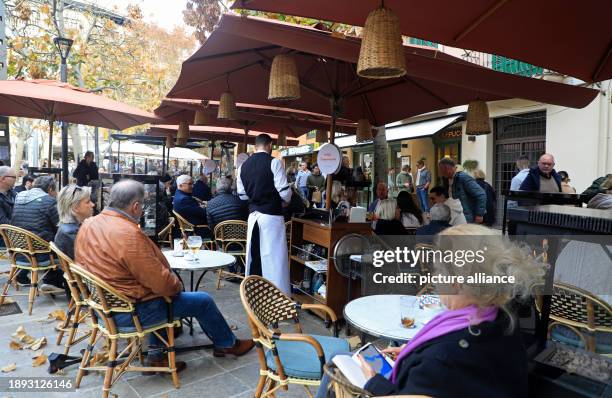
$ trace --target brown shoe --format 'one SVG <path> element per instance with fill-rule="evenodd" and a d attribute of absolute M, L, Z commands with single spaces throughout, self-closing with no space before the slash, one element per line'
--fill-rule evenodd
<path fill-rule="evenodd" d="M 254 343 L 252 339 L 246 340 L 241 340 L 237 339 L 235 345 L 230 348 L 214 348 L 213 353 L 214 357 L 225 357 L 226 354 L 231 354 L 238 357 L 243 355 L 250 351 L 254 347 Z"/>
<path fill-rule="evenodd" d="M 153 367 L 168 367 L 168 359 L 169 358 L 165 357 L 157 360 L 151 360 L 148 362 L 148 366 Z M 184 361 L 175 361 L 177 372 L 180 372 L 186 369 L 187 365 Z M 145 372 L 149 374 L 154 374 L 154 372 Z"/>

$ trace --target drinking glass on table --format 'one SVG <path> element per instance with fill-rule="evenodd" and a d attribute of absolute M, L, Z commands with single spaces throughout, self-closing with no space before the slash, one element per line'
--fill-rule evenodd
<path fill-rule="evenodd" d="M 400 323 L 402 327 L 407 328 L 411 328 L 415 327 L 416 321 L 416 312 L 418 309 L 418 300 L 413 296 L 400 296 Z"/>
<path fill-rule="evenodd" d="M 192 251 L 193 260 L 197 262 L 198 261 L 197 254 L 197 253 L 200 249 L 202 245 L 202 238 L 199 236 L 189 236 L 187 240 L 187 244 L 188 248 Z"/>

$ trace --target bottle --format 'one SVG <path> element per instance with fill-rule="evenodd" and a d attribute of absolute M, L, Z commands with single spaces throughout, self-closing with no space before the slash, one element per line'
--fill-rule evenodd
<path fill-rule="evenodd" d="M 313 279 L 312 288 L 312 293 L 318 293 L 318 292 L 320 288 L 324 283 L 323 275 L 320 273 L 316 273 L 316 274 Z"/>

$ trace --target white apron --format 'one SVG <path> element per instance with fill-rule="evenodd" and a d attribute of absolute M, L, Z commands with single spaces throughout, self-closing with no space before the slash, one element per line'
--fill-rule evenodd
<path fill-rule="evenodd" d="M 251 257 L 251 243 L 253 227 L 257 221 L 259 228 L 260 246 L 262 277 L 270 281 L 278 288 L 286 294 L 290 295 L 289 267 L 288 262 L 288 253 L 285 229 L 284 217 L 280 216 L 264 214 L 256 211 L 249 214 L 248 225 L 246 265 L 246 276 L 250 275 Z"/>

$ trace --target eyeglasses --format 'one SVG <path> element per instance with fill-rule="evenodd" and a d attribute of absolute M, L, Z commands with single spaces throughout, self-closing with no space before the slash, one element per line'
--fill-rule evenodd
<path fill-rule="evenodd" d="M 83 188 L 79 186 L 75 186 L 75 187 L 72 193 L 71 198 L 72 199 L 73 199 L 76 193 L 76 192 L 84 190 L 83 189 Z"/>
<path fill-rule="evenodd" d="M 16 179 L 18 177 L 16 176 L 4 175 L 6 176 L 2 176 L 8 178 L 12 178 Z"/>

